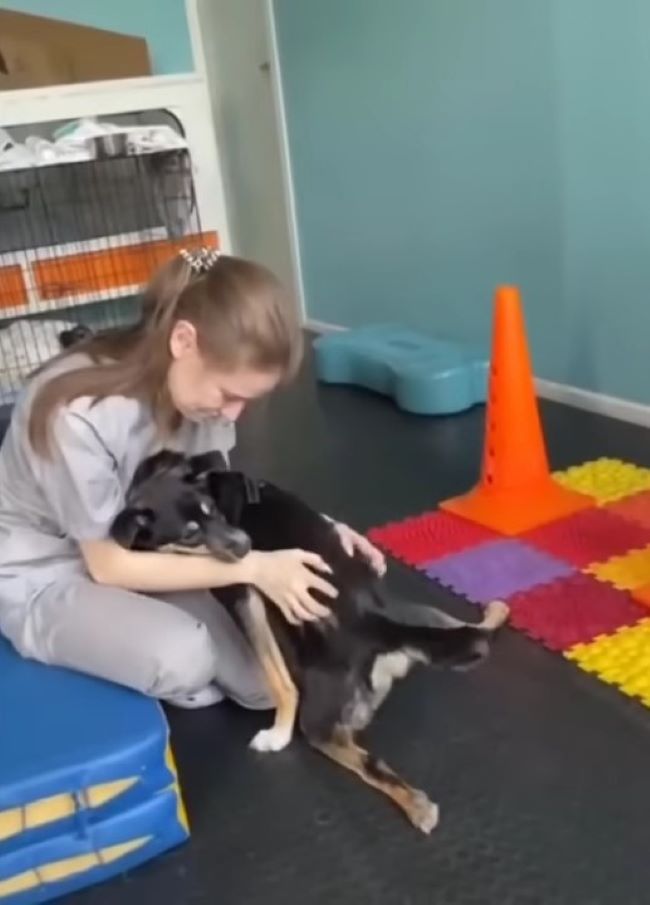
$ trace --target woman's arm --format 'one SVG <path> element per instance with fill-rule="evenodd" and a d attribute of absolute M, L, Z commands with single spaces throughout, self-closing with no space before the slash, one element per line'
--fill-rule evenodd
<path fill-rule="evenodd" d="M 99 584 L 122 588 L 144 593 L 158 593 L 215 588 L 251 582 L 245 560 L 226 564 L 209 556 L 182 555 L 171 553 L 131 551 L 120 546 L 112 540 L 94 540 L 82 542 L 80 548 L 88 571 L 93 580 Z"/>
<path fill-rule="evenodd" d="M 331 611 L 311 595 L 316 590 L 330 599 L 337 596 L 337 589 L 316 572 L 330 572 L 329 566 L 316 554 L 304 550 L 252 551 L 239 561 L 232 563 L 224 563 L 208 555 L 187 555 L 171 553 L 130 551 L 110 540 L 80 542 L 80 549 L 90 576 L 99 584 L 152 594 L 178 591 L 205 590 L 239 584 L 253 585 L 277 605 L 288 621 L 292 624 L 327 617 Z"/>

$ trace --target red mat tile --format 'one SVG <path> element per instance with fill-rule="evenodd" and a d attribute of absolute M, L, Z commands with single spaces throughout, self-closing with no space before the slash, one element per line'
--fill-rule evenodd
<path fill-rule="evenodd" d="M 440 558 L 486 542 L 499 537 L 495 532 L 445 512 L 438 511 L 424 513 L 418 516 L 369 530 L 368 538 L 396 558 L 414 566 Z"/>
<path fill-rule="evenodd" d="M 614 633 L 620 627 L 635 624 L 647 615 L 647 609 L 633 601 L 627 592 L 620 591 L 587 575 L 575 574 L 569 577 L 519 593 L 510 598 L 508 603 L 511 608 L 510 624 L 551 650 L 563 651 L 579 643 L 589 642 L 599 635 Z"/>
<path fill-rule="evenodd" d="M 631 521 L 644 527 L 650 529 L 650 491 L 644 491 L 611 504 L 606 507 L 606 510 L 614 513 L 621 517 Z"/>
<path fill-rule="evenodd" d="M 541 527 L 521 535 L 519 539 L 528 544 L 564 560 L 579 568 L 583 568 L 593 563 L 604 562 L 615 556 L 646 547 L 650 542 L 650 524 L 647 528 L 623 517 L 610 509 L 591 509 Z"/>

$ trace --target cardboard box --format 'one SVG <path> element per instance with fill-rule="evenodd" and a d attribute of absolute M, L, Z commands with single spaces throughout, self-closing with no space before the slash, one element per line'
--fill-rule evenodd
<path fill-rule="evenodd" d="M 62 84 L 71 81 L 71 68 L 60 54 L 58 60 L 55 52 L 38 42 L 0 33 L 0 89 L 12 89 L 33 87 L 41 85 Z"/>
<path fill-rule="evenodd" d="M 144 76 L 151 75 L 151 65 L 147 42 L 142 38 L 84 26 L 72 23 L 0 9 L 0 89 L 11 89 Z"/>

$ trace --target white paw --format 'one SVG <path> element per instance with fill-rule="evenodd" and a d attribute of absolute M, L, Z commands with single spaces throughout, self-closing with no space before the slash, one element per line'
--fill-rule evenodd
<path fill-rule="evenodd" d="M 507 621 L 510 611 L 508 606 L 504 601 L 496 600 L 487 604 L 484 613 L 484 618 L 481 626 L 487 630 L 493 631 L 497 629 Z"/>
<path fill-rule="evenodd" d="M 292 737 L 292 733 L 291 729 L 283 726 L 274 726 L 268 729 L 260 730 L 253 738 L 250 743 L 249 747 L 260 752 L 276 752 L 285 748 L 290 742 Z"/>
<path fill-rule="evenodd" d="M 429 835 L 439 822 L 439 810 L 438 805 L 430 801 L 424 792 L 416 792 L 409 813 L 410 818 L 416 828 L 425 834 Z"/>

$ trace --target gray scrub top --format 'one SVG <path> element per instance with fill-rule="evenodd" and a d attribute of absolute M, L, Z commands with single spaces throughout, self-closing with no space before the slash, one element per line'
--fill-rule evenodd
<path fill-rule="evenodd" d="M 52 424 L 52 455 L 49 459 L 36 455 L 28 444 L 27 427 L 31 401 L 38 386 L 58 372 L 86 365 L 89 359 L 79 354 L 62 359 L 30 382 L 15 405 L 9 428 L 0 451 L 0 632 L 11 638 L 19 632 L 31 601 L 52 583 L 68 576 L 86 574 L 78 542 L 106 538 L 112 521 L 124 504 L 125 494 L 138 463 L 162 446 L 150 408 L 140 401 L 120 396 L 109 397 L 92 405 L 89 397 L 78 398 L 56 412 Z M 221 418 L 199 423 L 184 420 L 176 433 L 163 445 L 190 454 L 216 449 L 227 455 L 235 441 L 234 425 Z"/>

